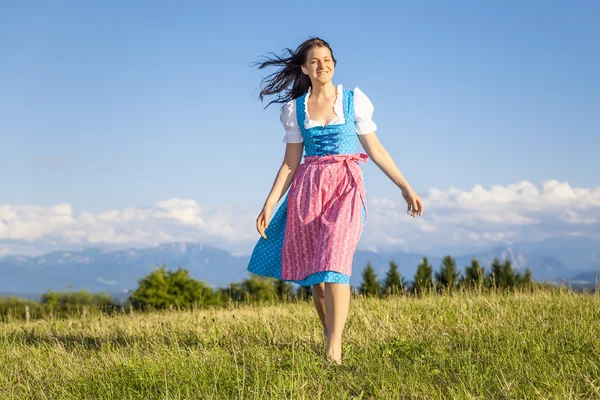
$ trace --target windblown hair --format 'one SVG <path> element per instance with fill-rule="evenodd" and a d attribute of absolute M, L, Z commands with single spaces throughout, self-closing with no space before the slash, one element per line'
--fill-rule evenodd
<path fill-rule="evenodd" d="M 273 58 L 265 57 L 266 61 L 254 63 L 261 69 L 270 66 L 276 66 L 280 67 L 277 71 L 266 77 L 261 82 L 261 90 L 259 96 L 260 100 L 264 102 L 264 97 L 270 95 L 277 95 L 277 99 L 273 100 L 267 104 L 265 108 L 274 103 L 285 103 L 306 93 L 311 85 L 310 78 L 302 72 L 301 67 L 306 61 L 308 51 L 314 47 L 327 47 L 331 52 L 334 67 L 337 63 L 330 46 L 326 41 L 317 37 L 312 37 L 299 45 L 295 51 L 288 48 L 284 49 L 284 54 L 283 58 L 272 52 Z"/>

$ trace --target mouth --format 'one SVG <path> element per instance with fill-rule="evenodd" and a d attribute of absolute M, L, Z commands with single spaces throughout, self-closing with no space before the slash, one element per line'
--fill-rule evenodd
<path fill-rule="evenodd" d="M 317 76 L 319 76 L 324 75 L 328 73 L 327 71 L 320 71 L 322 72 L 317 72 Z"/>

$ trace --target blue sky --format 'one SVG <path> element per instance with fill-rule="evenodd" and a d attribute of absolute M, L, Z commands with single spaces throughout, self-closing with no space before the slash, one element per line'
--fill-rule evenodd
<path fill-rule="evenodd" d="M 249 65 L 269 52 L 295 47 L 310 36 L 319 36 L 330 42 L 338 62 L 333 82 L 349 88 L 360 87 L 373 101 L 379 137 L 411 184 L 426 199 L 433 191 L 471 193 L 478 184 L 485 190 L 527 182 L 541 189 L 548 180 L 594 192 L 600 184 L 597 156 L 600 145 L 600 4 L 595 1 L 561 2 L 532 1 L 380 2 L 160 2 L 156 1 L 32 2 L 2 1 L 0 5 L 0 169 L 1 204 L 8 208 L 37 206 L 46 211 L 59 204 L 68 204 L 75 220 L 86 212 L 97 216 L 110 210 L 147 209 L 173 198 L 196 202 L 201 210 L 216 210 L 222 205 L 243 210 L 251 226 L 271 186 L 284 152 L 277 105 L 264 109 L 257 96 L 261 78 L 272 71 L 260 71 Z M 373 199 L 401 200 L 399 190 L 371 163 L 363 168 Z M 33 239 L 15 233 L 15 225 L 10 233 L 0 237 L 9 242 L 51 240 L 42 233 Z M 598 232 L 598 223 L 588 223 L 588 228 Z M 246 238 L 243 250 L 253 241 Z M 57 244 L 73 243 L 63 238 Z"/>

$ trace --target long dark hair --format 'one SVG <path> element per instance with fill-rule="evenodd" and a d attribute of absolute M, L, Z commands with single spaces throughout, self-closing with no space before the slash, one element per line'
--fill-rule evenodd
<path fill-rule="evenodd" d="M 261 90 L 259 96 L 260 100 L 264 102 L 264 97 L 268 95 L 277 95 L 277 99 L 273 100 L 267 104 L 266 108 L 273 103 L 285 103 L 306 93 L 311 85 L 310 78 L 302 72 L 301 67 L 305 62 L 309 50 L 314 47 L 327 47 L 330 51 L 335 66 L 337 62 L 333 55 L 330 45 L 323 39 L 316 37 L 312 37 L 299 45 L 295 51 L 288 48 L 284 49 L 284 57 L 281 57 L 274 53 L 272 58 L 265 57 L 265 61 L 254 63 L 260 69 L 270 66 L 277 66 L 281 67 L 277 71 L 266 77 L 261 82 Z"/>

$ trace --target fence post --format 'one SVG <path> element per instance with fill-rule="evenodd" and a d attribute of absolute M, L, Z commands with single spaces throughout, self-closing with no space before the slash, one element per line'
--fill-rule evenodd
<path fill-rule="evenodd" d="M 25 306 L 26 322 L 29 322 L 30 320 L 30 310 L 29 305 L 27 305 Z"/>
<path fill-rule="evenodd" d="M 129 307 L 130 316 L 133 316 L 133 313 L 134 309 L 132 304 L 130 302 Z"/>

